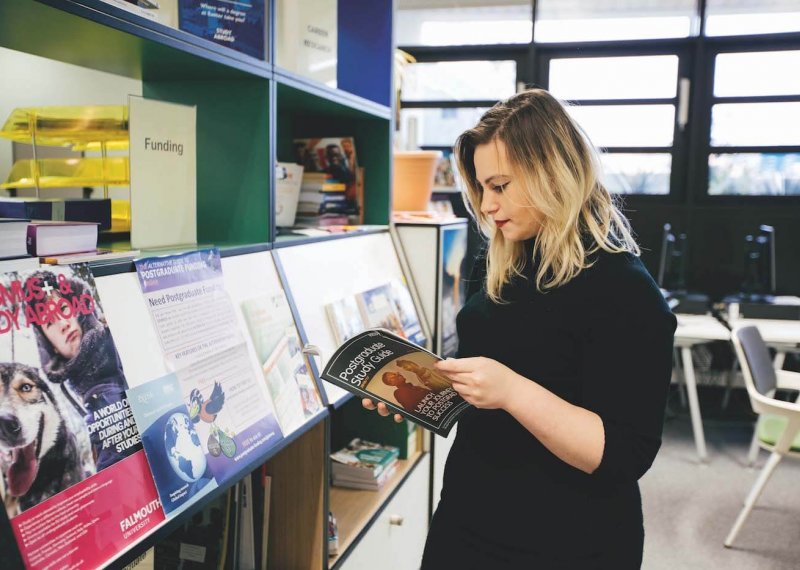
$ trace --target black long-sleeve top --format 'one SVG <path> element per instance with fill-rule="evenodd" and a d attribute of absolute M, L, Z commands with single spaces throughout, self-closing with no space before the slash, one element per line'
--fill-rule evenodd
<path fill-rule="evenodd" d="M 484 272 L 474 271 L 465 306 L 458 315 L 459 357 L 485 356 L 496 360 L 569 402 L 595 412 L 602 420 L 606 438 L 601 464 L 592 474 L 587 474 L 558 459 L 506 411 L 473 409 L 459 421 L 456 439 L 447 460 L 442 497 L 428 544 L 444 529 L 475 540 L 514 559 L 516 551 L 522 560 L 567 560 L 617 553 L 636 561 L 641 554 L 643 532 L 641 504 L 637 480 L 649 469 L 659 448 L 672 362 L 672 344 L 676 321 L 656 285 L 638 258 L 628 253 L 613 254 L 602 251 L 594 257 L 594 264 L 563 286 L 542 293 L 535 288 L 535 262 L 528 263 L 523 278 L 515 278 L 503 292 L 508 304 L 495 304 L 485 296 Z M 486 265 L 479 258 L 477 268 Z"/>

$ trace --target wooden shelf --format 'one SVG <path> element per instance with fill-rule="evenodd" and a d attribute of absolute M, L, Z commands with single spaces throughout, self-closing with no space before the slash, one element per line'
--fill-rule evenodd
<path fill-rule="evenodd" d="M 292 470 L 300 462 L 305 466 L 310 461 L 319 464 L 321 460 L 314 456 L 323 457 L 325 420 L 329 415 L 327 410 L 323 410 L 261 455 L 254 457 L 242 467 L 237 474 L 193 504 L 177 517 L 167 519 L 153 531 L 106 563 L 110 567 L 125 567 L 147 550 L 166 538 L 209 503 L 224 493 L 232 486 L 264 463 L 268 463 L 268 472 L 277 478 L 273 480 L 276 486 L 272 491 L 276 495 L 271 508 L 271 516 L 284 516 L 298 504 L 291 505 L 307 493 L 311 501 L 303 503 L 290 518 L 270 527 L 270 547 L 274 549 L 273 558 L 279 561 L 289 559 L 322 557 L 321 528 L 319 544 L 308 543 L 320 553 L 298 551 L 298 547 L 305 549 L 308 545 L 293 546 L 284 537 L 276 535 L 273 539 L 273 530 L 289 527 L 296 536 L 307 536 L 313 538 L 315 530 L 310 513 L 323 510 L 315 495 L 320 485 L 312 485 L 314 477 L 313 473 L 306 477 L 300 478 Z M 309 487 L 298 487 L 300 479 Z M 313 452 L 314 457 L 309 457 L 309 452 Z M 323 519 L 320 513 L 320 526 Z M 321 474 L 317 479 L 322 480 Z"/>
<path fill-rule="evenodd" d="M 337 519 L 339 532 L 339 555 L 329 557 L 328 567 L 332 568 L 343 554 L 352 546 L 361 533 L 365 531 L 405 480 L 423 456 L 423 452 L 419 451 L 406 460 L 399 460 L 396 472 L 380 491 L 357 490 L 331 486 L 329 497 L 329 507 Z"/>

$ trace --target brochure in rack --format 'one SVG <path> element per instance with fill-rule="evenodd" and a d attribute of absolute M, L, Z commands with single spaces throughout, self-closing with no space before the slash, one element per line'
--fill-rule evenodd
<path fill-rule="evenodd" d="M 321 375 L 323 379 L 349 391 L 359 397 L 384 402 L 389 408 L 421 426 L 439 435 L 446 437 L 453 425 L 470 405 L 452 388 L 450 380 L 434 368 L 433 364 L 441 359 L 432 353 L 385 329 L 370 329 L 346 341 L 331 357 Z"/>
<path fill-rule="evenodd" d="M 98 568 L 158 526 L 165 519 L 126 394 L 127 380 L 88 265 L 82 264 L 0 274 L 0 410 L 5 429 L 0 430 L 0 495 L 27 568 Z"/>
<path fill-rule="evenodd" d="M 181 254 L 135 260 L 139 281 L 161 344 L 167 365 L 175 374 L 181 395 L 216 482 L 222 484 L 244 468 L 251 459 L 277 443 L 283 436 L 270 398 L 256 374 L 236 317 L 234 306 L 224 286 L 220 256 L 218 249 L 207 249 Z"/>

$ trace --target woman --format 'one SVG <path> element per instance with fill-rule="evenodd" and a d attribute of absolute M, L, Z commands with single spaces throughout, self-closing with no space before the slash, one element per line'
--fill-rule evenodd
<path fill-rule="evenodd" d="M 446 464 L 441 500 L 430 527 L 421 568 L 524 568 L 627 569 L 641 566 L 644 533 L 638 479 L 648 470 L 659 448 L 670 373 L 672 344 L 676 323 L 654 282 L 637 257 L 639 252 L 627 223 L 598 179 L 596 159 L 590 144 L 560 104 L 544 90 L 530 90 L 495 106 L 457 140 L 456 153 L 469 205 L 489 243 L 469 286 L 467 301 L 458 316 L 459 358 L 441 362 L 436 367 L 453 381 L 453 387 L 475 407 L 459 421 L 457 435 Z M 379 414 L 388 415 L 388 409 L 379 404 Z"/>

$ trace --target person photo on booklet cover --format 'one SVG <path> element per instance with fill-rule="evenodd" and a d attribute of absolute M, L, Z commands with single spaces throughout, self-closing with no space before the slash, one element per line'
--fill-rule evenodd
<path fill-rule="evenodd" d="M 120 360 L 109 329 L 101 312 L 92 278 L 87 265 L 75 265 L 57 270 L 40 270 L 30 276 L 42 283 L 43 289 L 49 291 L 48 302 L 65 308 L 67 303 L 74 306 L 76 302 L 84 304 L 85 310 L 71 311 L 54 319 L 46 319 L 41 323 L 32 322 L 43 370 L 50 382 L 60 385 L 63 393 L 89 425 L 105 416 L 108 410 L 126 407 L 125 391 L 127 387 Z M 89 431 L 97 469 L 99 471 L 138 450 L 139 445 L 122 448 L 105 443 L 104 430 Z M 85 267 L 86 277 L 78 274 Z"/>
<path fill-rule="evenodd" d="M 487 241 L 477 259 L 457 321 L 458 357 L 433 364 L 471 406 L 462 414 L 445 469 L 441 498 L 429 529 L 421 566 L 423 570 L 447 568 L 502 570 L 540 568 L 623 570 L 641 567 L 644 535 L 642 506 L 638 480 L 649 469 L 659 449 L 671 370 L 675 318 L 642 262 L 628 222 L 599 178 L 598 157 L 590 141 L 560 102 L 544 90 L 530 89 L 495 105 L 457 139 L 454 152 L 467 204 Z M 392 413 L 385 405 L 366 398 L 362 405 L 385 415 Z"/>

